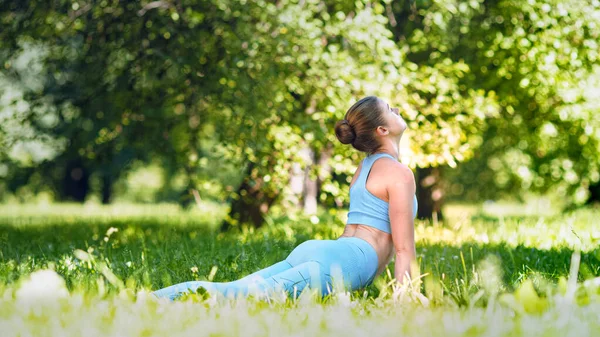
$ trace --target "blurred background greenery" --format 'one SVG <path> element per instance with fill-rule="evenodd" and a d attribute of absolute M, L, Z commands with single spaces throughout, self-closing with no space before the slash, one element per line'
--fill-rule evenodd
<path fill-rule="evenodd" d="M 318 0 L 280 1 L 219 0 L 100 1 L 88 0 L 19 1 L 0 0 L 0 202 L 7 204 L 69 201 L 83 203 L 175 203 L 187 208 L 209 202 L 227 206 L 221 229 L 246 223 L 260 227 L 272 214 L 296 210 L 311 216 L 320 207 L 334 211 L 348 206 L 348 185 L 362 154 L 336 141 L 333 126 L 353 103 L 365 95 L 377 95 L 398 107 L 410 126 L 402 145 L 401 160 L 416 170 L 420 218 L 442 219 L 444 202 L 482 203 L 535 200 L 534 207 L 548 211 L 560 211 L 600 200 L 600 2 L 575 0 L 424 0 L 374 1 Z"/>

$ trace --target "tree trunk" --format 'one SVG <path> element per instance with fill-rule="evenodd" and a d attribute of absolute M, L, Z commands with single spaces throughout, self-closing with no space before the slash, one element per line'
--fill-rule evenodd
<path fill-rule="evenodd" d="M 63 181 L 63 195 L 65 199 L 69 199 L 78 202 L 84 202 L 89 190 L 89 174 L 87 170 L 83 165 L 79 159 L 70 161 L 66 166 Z"/>
<path fill-rule="evenodd" d="M 103 177 L 102 178 L 102 204 L 109 204 L 111 200 L 112 194 L 112 184 L 113 180 L 111 175 L 108 173 L 104 173 Z"/>
<path fill-rule="evenodd" d="M 329 160 L 333 154 L 333 145 L 329 144 L 326 149 L 321 152 L 318 159 L 318 163 L 319 171 L 317 177 L 317 203 L 319 194 L 320 196 L 321 187 L 324 181 L 331 178 L 331 173 L 332 169 L 329 163 Z"/>
<path fill-rule="evenodd" d="M 305 192 L 305 186 L 306 174 L 307 170 L 302 168 L 301 162 L 292 162 L 290 170 L 290 180 L 289 180 L 291 195 L 292 193 L 291 201 L 292 205 L 297 209 L 302 209 L 303 205 L 303 200 Z M 304 149 L 300 151 L 304 151 Z"/>
<path fill-rule="evenodd" d="M 598 182 L 589 186 L 590 196 L 590 197 L 587 202 L 587 204 L 591 204 L 593 203 L 600 202 L 600 182 Z"/>
<path fill-rule="evenodd" d="M 419 205 L 417 215 L 418 219 L 430 219 L 435 223 L 443 219 L 442 209 L 443 201 L 443 191 L 441 185 L 441 170 L 437 167 L 429 168 L 417 168 L 417 197 Z"/>
<path fill-rule="evenodd" d="M 265 182 L 262 176 L 255 176 L 254 170 L 256 163 L 249 163 L 246 170 L 244 179 L 238 188 L 229 199 L 231 206 L 230 212 L 220 226 L 220 232 L 226 231 L 233 226 L 237 226 L 243 224 L 248 224 L 258 228 L 263 225 L 265 213 L 267 213 L 277 197 L 276 193 L 264 192 Z"/>
<path fill-rule="evenodd" d="M 313 150 L 309 147 L 307 147 L 305 152 L 308 160 L 308 164 L 304 171 L 303 208 L 305 215 L 313 215 L 317 213 L 317 183 L 316 179 L 311 179 L 310 175 L 310 171 L 315 164 L 315 154 Z"/>

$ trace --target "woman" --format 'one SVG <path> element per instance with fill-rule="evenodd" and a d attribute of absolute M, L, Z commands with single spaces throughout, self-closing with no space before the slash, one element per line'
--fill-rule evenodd
<path fill-rule="evenodd" d="M 335 132 L 338 139 L 344 144 L 350 144 L 358 150 L 368 154 L 359 165 L 350 185 L 350 201 L 347 224 L 341 237 L 336 240 L 308 240 L 297 246 L 285 260 L 233 282 L 217 282 L 195 281 L 181 283 L 153 292 L 158 297 L 177 298 L 181 293 L 193 291 L 202 286 L 210 293 L 220 293 L 227 296 L 261 295 L 276 290 L 284 290 L 290 295 L 295 297 L 306 287 L 317 289 L 323 296 L 331 292 L 335 283 L 337 287 L 341 283 L 350 290 L 360 289 L 372 283 L 373 279 L 382 272 L 395 255 L 395 279 L 401 282 L 407 281 L 403 278 L 410 275 L 410 267 L 415 258 L 414 224 L 417 208 L 414 175 L 408 167 L 398 162 L 400 140 L 407 126 L 396 108 L 392 108 L 384 101 L 374 96 L 369 96 L 358 101 L 346 112 L 345 119 L 336 123 Z"/>

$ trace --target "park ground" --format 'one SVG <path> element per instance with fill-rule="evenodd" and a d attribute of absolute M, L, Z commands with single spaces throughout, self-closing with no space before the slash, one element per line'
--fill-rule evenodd
<path fill-rule="evenodd" d="M 230 281 L 284 259 L 295 246 L 308 239 L 334 239 L 343 231 L 344 212 L 320 212 L 317 219 L 294 214 L 269 220 L 260 229 L 246 228 L 220 233 L 216 228 L 227 211 L 221 206 L 210 203 L 186 212 L 172 205 L 0 205 L 0 330 L 3 336 L 264 336 L 268 335 L 287 336 L 361 335 L 398 336 L 595 336 L 600 335 L 600 208 L 587 208 L 568 213 L 547 215 L 542 208 L 493 204 L 478 206 L 455 205 L 447 207 L 445 223 L 416 222 L 417 253 L 423 275 L 413 289 L 390 286 L 393 264 L 366 289 L 352 293 L 336 293 L 322 300 L 307 291 L 297 299 L 271 298 L 267 301 L 252 299 L 229 300 L 197 294 L 172 302 L 155 300 L 148 292 L 174 283 L 192 280 Z"/>

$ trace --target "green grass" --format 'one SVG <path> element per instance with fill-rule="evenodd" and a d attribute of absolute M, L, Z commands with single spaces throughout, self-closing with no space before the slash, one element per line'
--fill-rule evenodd
<path fill-rule="evenodd" d="M 322 212 L 318 225 L 297 214 L 272 219 L 261 229 L 245 229 L 219 234 L 215 229 L 226 210 L 220 205 L 203 205 L 203 210 L 183 211 L 172 205 L 119 205 L 110 207 L 67 205 L 2 205 L 0 209 L 0 331 L 2 336 L 32 335 L 79 336 L 83 334 L 165 336 L 196 334 L 207 335 L 334 335 L 481 336 L 583 336 L 600 334 L 600 230 L 598 209 L 586 209 L 568 214 L 546 216 L 485 213 L 475 206 L 456 206 L 448 209 L 446 226 L 416 223 L 417 252 L 423 278 L 411 290 L 390 286 L 394 264 L 367 289 L 350 294 L 338 293 L 322 300 L 308 292 L 296 300 L 273 298 L 268 302 L 254 300 L 220 301 L 196 295 L 174 303 L 155 300 L 147 292 L 175 283 L 192 280 L 231 281 L 284 259 L 295 246 L 308 239 L 332 239 L 342 234 L 345 212 Z"/>

